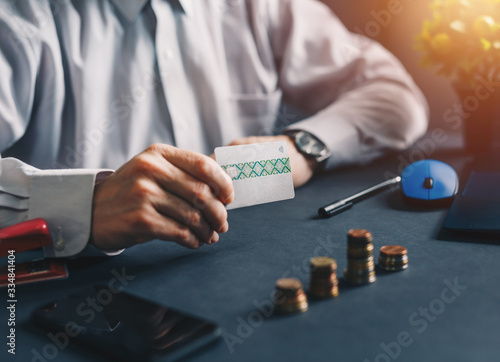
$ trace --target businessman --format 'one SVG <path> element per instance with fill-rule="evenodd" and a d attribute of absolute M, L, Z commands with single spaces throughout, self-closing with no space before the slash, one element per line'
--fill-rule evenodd
<path fill-rule="evenodd" d="M 45 218 L 58 245 L 47 249 L 48 256 L 63 257 L 78 254 L 89 244 L 110 254 L 117 250 L 154 239 L 173 241 L 191 248 L 216 242 L 228 228 L 225 206 L 234 199 L 231 181 L 210 156 L 216 146 L 280 140 L 288 141 L 295 187 L 305 184 L 317 171 L 331 170 L 342 165 L 368 162 L 389 150 L 403 150 L 424 134 L 427 126 L 427 107 L 425 99 L 399 61 L 379 44 L 347 31 L 337 17 L 324 5 L 314 0 L 87 0 L 6 1 L 0 9 L 0 227 L 38 217 Z M 305 112 L 309 117 L 292 124 L 284 117 L 277 117 L 282 100 Z"/>

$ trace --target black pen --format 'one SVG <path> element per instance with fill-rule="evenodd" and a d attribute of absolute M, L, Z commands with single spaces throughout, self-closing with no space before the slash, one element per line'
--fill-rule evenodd
<path fill-rule="evenodd" d="M 402 177 L 398 176 L 396 177 L 385 181 L 344 199 L 338 200 L 334 202 L 322 207 L 318 209 L 318 215 L 324 218 L 327 218 L 340 213 L 345 210 L 350 209 L 354 204 L 354 203 L 372 195 L 382 190 L 387 187 L 399 183 Z"/>

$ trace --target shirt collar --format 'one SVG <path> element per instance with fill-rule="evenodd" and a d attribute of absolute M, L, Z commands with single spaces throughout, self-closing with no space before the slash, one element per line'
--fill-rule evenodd
<path fill-rule="evenodd" d="M 137 15 L 141 12 L 143 8 L 149 0 L 111 0 L 115 7 L 121 11 L 124 16 L 130 21 L 136 20 Z M 180 6 L 184 12 L 189 16 L 192 12 L 192 2 L 189 0 L 169 0 L 177 3 L 176 5 Z"/>

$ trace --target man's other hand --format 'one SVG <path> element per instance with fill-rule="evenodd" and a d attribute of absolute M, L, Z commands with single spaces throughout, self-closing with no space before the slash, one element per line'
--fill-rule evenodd
<path fill-rule="evenodd" d="M 213 159 L 197 153 L 162 144 L 155 144 L 133 158 L 112 174 L 95 186 L 93 205 L 92 244 L 102 250 L 116 250 L 155 239 L 174 241 L 186 247 L 195 249 L 204 244 L 211 244 L 219 241 L 219 233 L 224 233 L 228 230 L 227 213 L 224 205 L 233 202 L 234 191 L 231 179 Z"/>

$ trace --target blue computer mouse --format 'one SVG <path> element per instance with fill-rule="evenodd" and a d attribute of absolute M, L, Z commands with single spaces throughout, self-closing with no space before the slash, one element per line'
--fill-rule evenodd
<path fill-rule="evenodd" d="M 453 168 L 444 162 L 429 159 L 415 162 L 406 167 L 403 171 L 401 177 L 401 187 L 405 200 L 412 204 L 420 206 L 447 206 L 452 202 L 458 190 L 459 184 L 459 179 L 457 174 Z"/>

